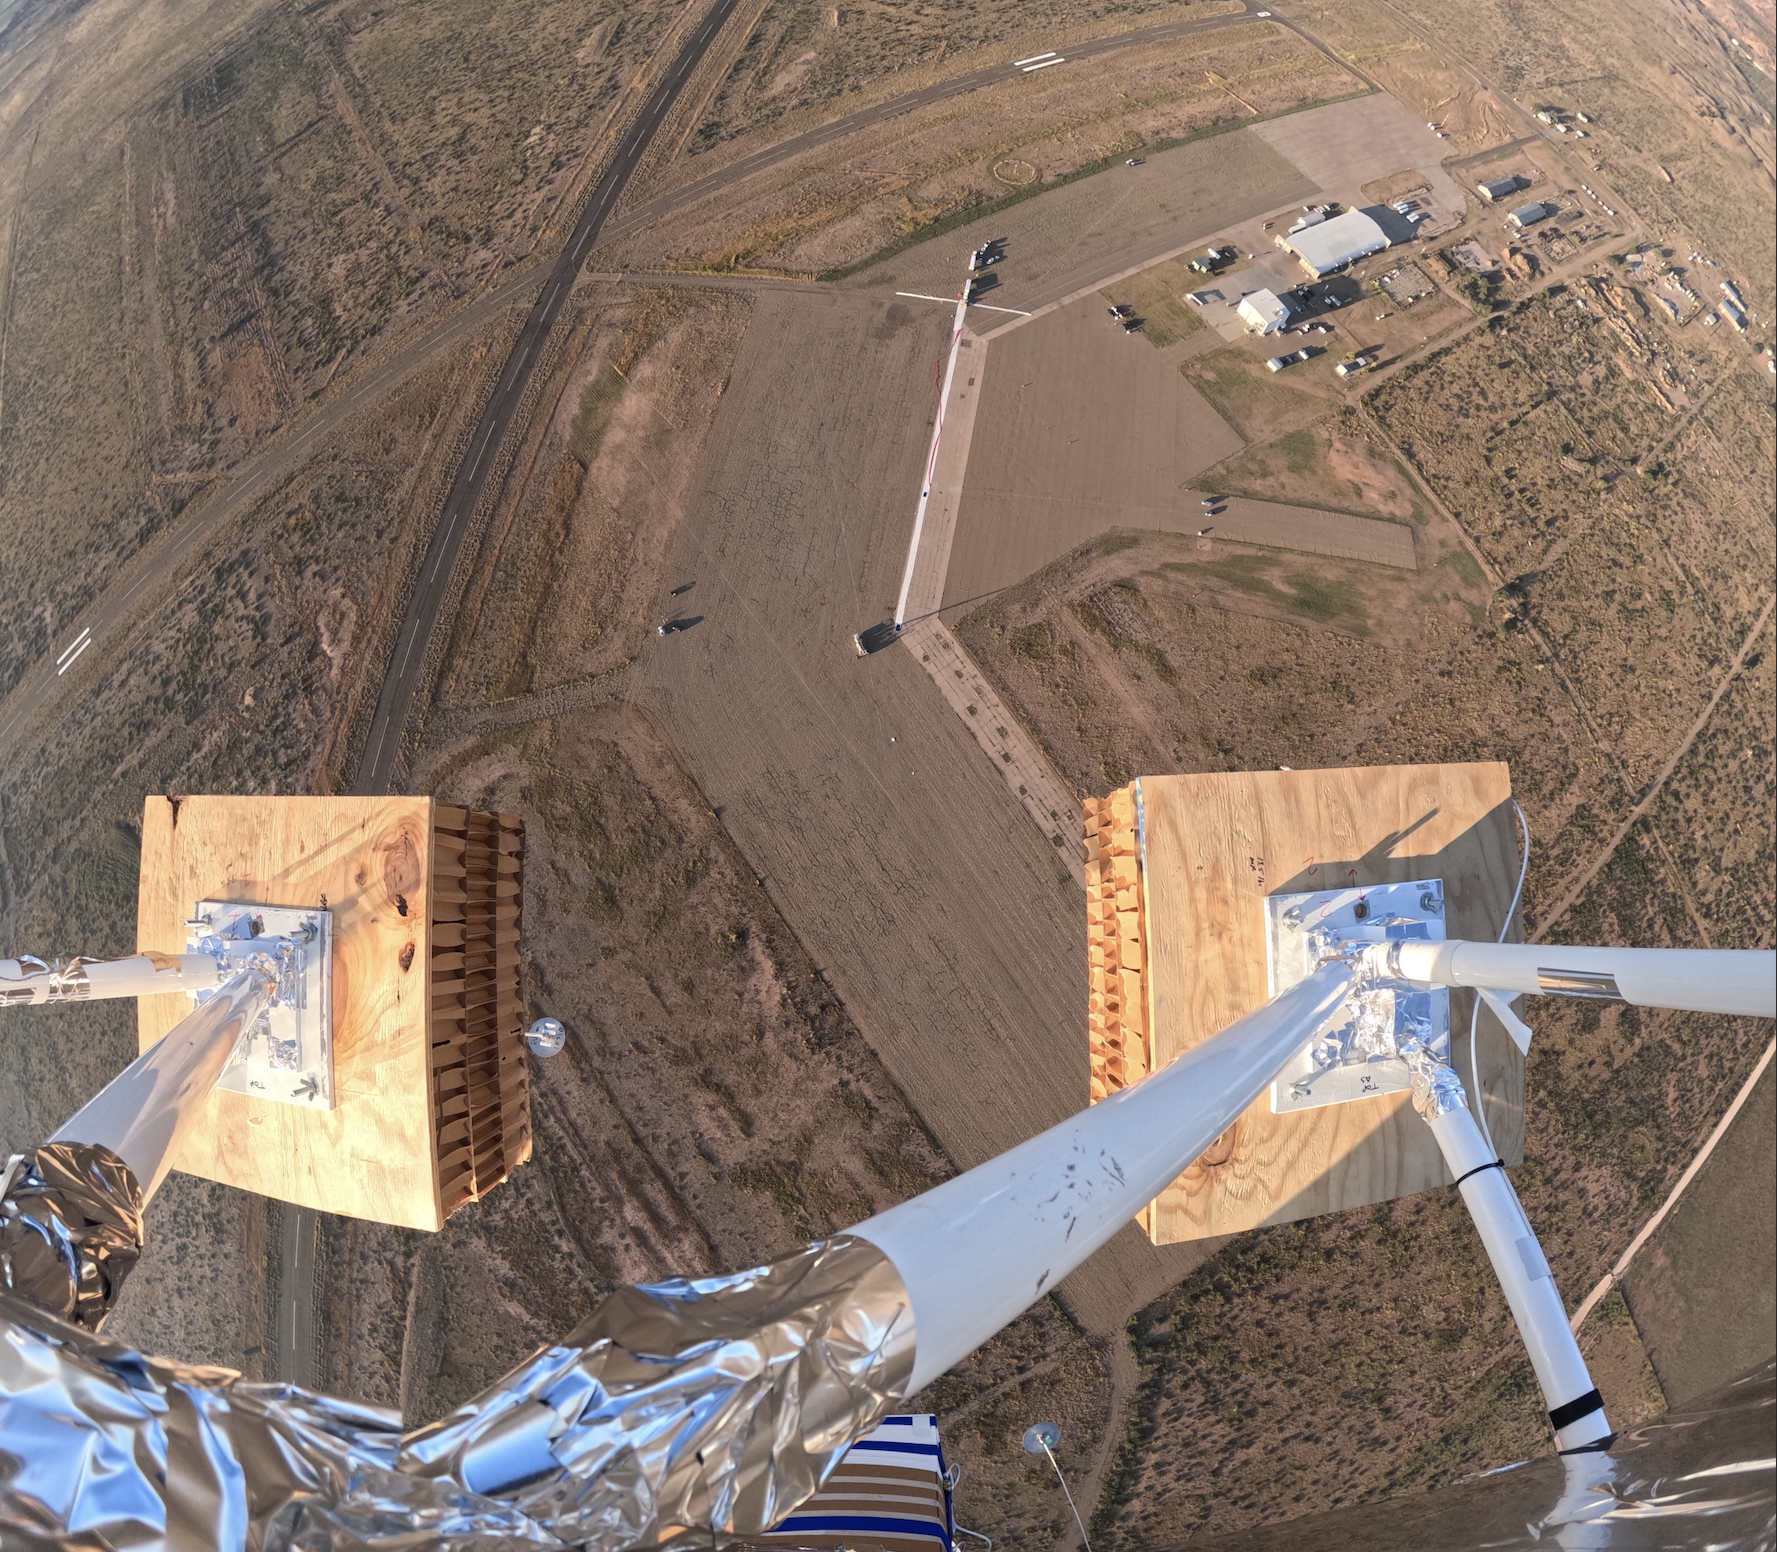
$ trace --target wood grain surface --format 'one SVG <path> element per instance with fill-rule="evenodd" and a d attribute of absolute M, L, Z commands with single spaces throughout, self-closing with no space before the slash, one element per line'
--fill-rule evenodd
<path fill-rule="evenodd" d="M 432 799 L 411 797 L 150 797 L 145 802 L 138 922 L 138 948 L 180 952 L 193 904 L 204 898 L 330 910 L 333 914 L 333 1016 L 336 1106 L 331 1112 L 299 1108 L 225 1091 L 214 1091 L 175 1165 L 183 1171 L 309 1208 L 426 1230 L 441 1228 L 427 1036 Z M 143 998 L 139 1004 L 139 1044 L 146 1051 L 191 1009 L 186 996 Z"/>
<path fill-rule="evenodd" d="M 1140 779 L 1150 1035 L 1157 1067 L 1268 1001 L 1264 898 L 1269 895 L 1442 878 L 1450 938 L 1496 939 L 1517 879 L 1517 852 L 1508 767 L 1501 763 L 1476 764 L 1146 777 Z M 1405 1093 L 1274 1116 L 1268 1092 L 1153 1204 L 1147 1223 L 1157 1245 L 1204 1238 L 1387 1200 L 1449 1182 L 1438 1147 Z M 1522 1161 L 1524 1061 L 1489 1011 L 1481 1015 L 1481 1067 L 1489 1126 L 1505 1161 Z M 1452 993 L 1453 1044 L 1466 1085 L 1469 993 Z"/>

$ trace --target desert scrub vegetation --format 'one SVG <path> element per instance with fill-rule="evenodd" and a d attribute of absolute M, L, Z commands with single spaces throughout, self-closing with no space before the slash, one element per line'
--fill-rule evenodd
<path fill-rule="evenodd" d="M 1051 0 L 1028 6 L 1005 0 L 977 0 L 938 12 L 910 0 L 831 6 L 820 0 L 790 0 L 766 8 L 693 135 L 692 150 L 703 150 L 798 111 L 820 106 L 901 72 L 932 66 L 1022 37 L 1063 29 L 1122 30 L 1182 15 L 1212 15 L 1225 8 L 1213 2 L 1179 6 L 1174 0 L 1090 0 L 1082 6 Z"/>
<path fill-rule="evenodd" d="M 490 543 L 479 565 L 477 613 L 462 624 L 463 650 L 450 671 L 448 697 L 460 701 L 504 701 L 571 679 L 625 667 L 658 615 L 660 570 L 682 514 L 691 471 L 751 314 L 747 302 L 734 293 L 616 287 L 588 301 L 583 346 L 559 366 L 542 402 L 557 406 L 541 431 L 531 477 L 513 499 L 512 517 Z"/>
<path fill-rule="evenodd" d="M 844 159 L 825 156 L 818 166 L 795 164 L 750 190 L 743 210 L 721 203 L 666 227 L 661 244 L 679 262 L 696 269 L 768 268 L 833 277 L 954 228 L 963 221 L 1089 175 L 1139 150 L 1158 152 L 1241 126 L 1256 112 L 1268 116 L 1356 91 L 1360 83 L 1301 39 L 1266 22 L 1253 22 L 1120 51 L 1111 57 L 1081 62 L 1076 69 L 1002 83 L 862 129 Z M 1236 136 L 1216 142 L 1220 186 L 1262 181 L 1277 172 L 1275 154 L 1257 138 Z M 679 171 L 687 179 L 708 164 L 693 157 Z M 742 155 L 738 142 L 710 160 Z"/>
<path fill-rule="evenodd" d="M 1385 384 L 1370 397 L 1371 408 L 1440 499 L 1510 583 L 1507 612 L 1537 626 L 1557 651 L 1631 786 L 1647 781 L 1679 745 L 1713 683 L 1762 606 L 1777 559 L 1771 524 L 1773 438 L 1769 422 L 1751 414 L 1749 373 L 1653 323 L 1631 324 L 1609 281 L 1531 299 Z M 1643 461 L 1674 437 L 1689 456 Z M 1697 401 L 1688 422 L 1672 400 Z"/>
<path fill-rule="evenodd" d="M 145 73 L 95 106 L 93 83 L 116 62 L 66 60 L 40 125 L 0 157 L 0 187 L 10 198 L 0 390 L 0 503 L 25 521 L 0 568 L 0 691 L 123 562 L 155 538 L 216 475 L 250 454 L 362 360 L 463 302 L 492 265 L 524 256 L 575 179 L 610 109 L 677 13 L 670 7 L 571 6 L 563 0 L 507 0 L 495 6 L 337 6 L 248 10 L 220 33 L 162 52 L 127 27 L 119 37 L 141 53 Z M 18 68 L 54 54 L 69 24 L 52 20 L 22 35 Z"/>

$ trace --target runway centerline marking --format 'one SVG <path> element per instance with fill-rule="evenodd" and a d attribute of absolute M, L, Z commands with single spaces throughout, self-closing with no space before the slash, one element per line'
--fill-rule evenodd
<path fill-rule="evenodd" d="M 940 394 L 932 439 L 922 481 L 922 488 L 894 618 L 897 627 L 903 624 L 919 548 L 944 422 L 944 410 L 950 396 L 968 303 L 959 297 L 956 304 L 950 350 Z"/>

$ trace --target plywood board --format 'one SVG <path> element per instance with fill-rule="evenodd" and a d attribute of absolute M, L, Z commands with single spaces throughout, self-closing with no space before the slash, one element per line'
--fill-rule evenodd
<path fill-rule="evenodd" d="M 1148 1012 L 1145 1020 L 1154 1066 L 1163 1064 L 1266 1002 L 1265 896 L 1442 877 L 1450 937 L 1490 940 L 1498 936 L 1517 878 L 1517 850 L 1508 769 L 1500 762 L 1454 765 L 1148 777 L 1136 781 Z M 1374 1203 L 1449 1182 L 1438 1147 L 1405 1093 L 1274 1116 L 1268 1092 L 1151 1206 L 1145 1225 L 1156 1244 L 1192 1240 Z M 1481 1066 L 1489 1126 L 1505 1161 L 1522 1161 L 1524 1061 L 1486 1009 L 1481 1016 Z M 1469 993 L 1452 993 L 1453 1042 L 1466 1083 Z"/>
<path fill-rule="evenodd" d="M 202 898 L 330 909 L 334 923 L 333 1028 L 337 1107 L 331 1111 L 308 1110 L 223 1091 L 214 1092 L 174 1166 L 189 1173 L 315 1209 L 432 1231 L 443 1223 L 436 1169 L 428 1035 L 433 804 L 428 797 L 148 798 L 145 805 L 138 920 L 138 948 L 180 952 L 193 903 Z M 138 1042 L 144 1051 L 162 1037 L 192 1006 L 183 995 L 141 999 Z"/>

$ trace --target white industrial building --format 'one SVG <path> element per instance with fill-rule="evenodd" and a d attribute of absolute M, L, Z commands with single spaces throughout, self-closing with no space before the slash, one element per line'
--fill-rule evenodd
<path fill-rule="evenodd" d="M 1315 279 L 1334 272 L 1367 255 L 1386 249 L 1391 243 L 1382 228 L 1372 217 L 1361 211 L 1350 211 L 1313 226 L 1277 237 L 1277 245 L 1294 254 Z"/>
<path fill-rule="evenodd" d="M 1271 290 L 1258 290 L 1243 297 L 1235 311 L 1250 332 L 1266 335 L 1272 334 L 1287 322 L 1289 311 L 1287 305 Z"/>

